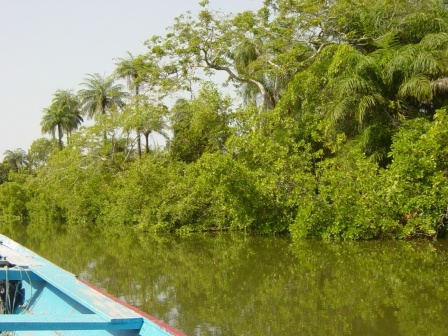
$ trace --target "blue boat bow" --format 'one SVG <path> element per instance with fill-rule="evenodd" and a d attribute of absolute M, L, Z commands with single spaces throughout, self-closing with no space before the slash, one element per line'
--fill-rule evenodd
<path fill-rule="evenodd" d="M 160 336 L 186 336 L 183 333 L 132 306 L 85 282 L 5 236 L 0 234 L 0 308 L 0 332 L 14 331 L 14 335 L 120 335 Z"/>

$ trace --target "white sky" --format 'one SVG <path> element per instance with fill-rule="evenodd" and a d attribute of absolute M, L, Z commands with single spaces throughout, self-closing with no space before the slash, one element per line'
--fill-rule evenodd
<path fill-rule="evenodd" d="M 21 148 L 27 151 L 33 141 L 43 136 L 40 131 L 40 122 L 43 114 L 42 110 L 50 105 L 54 93 L 59 89 L 72 89 L 75 93 L 82 87 L 78 86 L 88 74 L 97 73 L 108 75 L 114 71 L 116 58 L 126 58 L 128 51 L 135 55 L 145 52 L 144 41 L 154 35 L 164 35 L 166 28 L 172 24 L 175 17 L 190 10 L 194 13 L 200 8 L 198 4 L 200 0 L 0 0 L 0 162 L 5 151 Z M 211 0 L 211 8 L 220 9 L 228 13 L 236 13 L 246 10 L 258 10 L 262 5 L 263 0 Z"/>

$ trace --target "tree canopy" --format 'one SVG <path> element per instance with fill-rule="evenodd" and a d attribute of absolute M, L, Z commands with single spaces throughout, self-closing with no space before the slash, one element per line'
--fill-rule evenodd
<path fill-rule="evenodd" d="M 118 58 L 114 76 L 87 75 L 78 92 L 58 90 L 41 123 L 43 133 L 57 135 L 59 150 L 42 141 L 34 143 L 25 160 L 22 152 L 8 151 L 0 171 L 1 216 L 15 216 L 45 225 L 86 226 L 112 231 L 135 230 L 139 232 L 160 231 L 244 230 L 265 233 L 290 233 L 294 238 L 361 239 L 436 237 L 445 235 L 448 213 L 447 116 L 448 94 L 448 12 L 445 1 L 373 0 L 349 1 L 265 0 L 259 10 L 230 14 L 209 10 L 208 1 L 200 1 L 197 16 L 189 12 L 177 17 L 165 35 L 148 37 L 145 53 Z M 88 127 L 79 127 L 83 121 L 81 114 L 94 121 Z M 147 141 L 142 152 L 141 136 Z M 71 139 L 63 145 L 63 134 Z"/>

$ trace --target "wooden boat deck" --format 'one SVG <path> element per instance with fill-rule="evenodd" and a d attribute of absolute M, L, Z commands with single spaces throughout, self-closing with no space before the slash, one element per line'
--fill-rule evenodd
<path fill-rule="evenodd" d="M 19 245 L 12 241 L 8 240 L 0 239 L 1 243 L 0 244 L 0 256 L 7 257 L 7 261 L 13 264 L 29 268 L 27 267 L 39 266 L 43 264 L 31 256 L 19 252 L 20 250 Z M 16 247 L 16 249 L 13 248 Z"/>

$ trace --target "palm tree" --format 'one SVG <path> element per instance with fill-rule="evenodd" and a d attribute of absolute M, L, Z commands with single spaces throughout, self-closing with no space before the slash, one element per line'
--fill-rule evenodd
<path fill-rule="evenodd" d="M 168 110 L 165 105 L 152 102 L 147 96 L 139 95 L 131 100 L 130 104 L 127 105 L 122 114 L 124 129 L 127 131 L 137 131 L 138 154 L 141 158 L 141 144 L 140 137 L 143 133 L 145 137 L 146 143 L 146 153 L 149 153 L 149 137 L 154 131 L 166 138 L 168 137 L 164 130 L 167 127 L 164 118 Z"/>
<path fill-rule="evenodd" d="M 81 115 L 80 107 L 80 103 L 78 97 L 70 90 L 59 90 L 54 94 L 53 103 L 63 109 L 64 109 L 67 114 L 67 121 L 62 126 L 67 135 L 67 139 L 71 134 L 71 132 L 77 129 L 81 124 L 84 121 Z"/>
<path fill-rule="evenodd" d="M 155 132 L 161 135 L 166 139 L 169 138 L 167 134 L 164 130 L 167 126 L 163 116 L 167 114 L 168 108 L 164 105 L 160 104 L 156 106 L 147 107 L 146 111 L 147 112 L 143 114 L 142 119 L 141 129 L 143 134 L 145 138 L 145 150 L 147 155 L 149 152 L 149 135 Z"/>
<path fill-rule="evenodd" d="M 119 59 L 115 72 L 117 78 L 127 80 L 128 87 L 130 90 L 134 89 L 134 97 L 138 96 L 140 92 L 140 89 L 145 80 L 145 60 L 143 56 L 139 56 L 135 57 L 130 53 L 128 53 L 129 57 L 125 59 Z M 137 142 L 138 154 L 141 158 L 141 140 L 140 136 L 142 133 L 142 129 L 136 128 L 137 136 Z M 138 103 L 138 98 L 135 102 Z"/>
<path fill-rule="evenodd" d="M 333 76 L 329 78 L 329 83 L 324 94 L 328 99 L 325 109 L 327 118 L 331 128 L 335 127 L 349 135 L 355 136 L 359 135 L 365 153 L 376 155 L 379 160 L 386 158 L 391 142 L 391 137 L 400 125 L 401 120 L 405 119 L 425 116 L 430 117 L 434 114 L 436 109 L 446 106 L 448 101 L 445 73 L 446 66 L 445 53 L 448 48 L 448 33 L 427 34 L 419 43 L 414 44 L 385 46 L 369 54 L 365 55 L 354 47 L 347 45 L 340 45 L 334 54 L 330 68 Z"/>
<path fill-rule="evenodd" d="M 81 109 L 84 115 L 86 115 L 90 119 L 98 115 L 106 115 L 107 111 L 113 107 L 117 107 L 121 108 L 125 106 L 124 100 L 129 95 L 123 89 L 122 84 L 115 84 L 115 79 L 113 76 L 103 77 L 97 73 L 93 74 L 89 74 L 82 84 L 85 88 L 78 91 L 78 96 L 81 103 Z M 104 131 L 103 138 L 107 139 L 106 131 Z"/>
<path fill-rule="evenodd" d="M 147 80 L 146 71 L 148 64 L 144 56 L 140 55 L 136 57 L 132 56 L 132 54 L 128 52 L 129 57 L 125 59 L 119 59 L 115 73 L 118 78 L 126 79 L 130 90 L 134 90 L 134 97 L 136 97 L 140 94 L 140 90 L 143 85 Z M 146 139 L 146 152 L 149 152 L 148 145 L 148 139 L 149 133 L 142 129 L 138 128 L 135 130 L 137 133 L 137 147 L 139 158 L 142 154 L 142 146 L 140 136 L 142 134 L 144 134 Z M 137 98 L 136 102 L 138 103 L 139 99 Z"/>
<path fill-rule="evenodd" d="M 3 163 L 5 163 L 13 167 L 13 168 L 16 172 L 21 168 L 26 167 L 28 164 L 28 159 L 25 151 L 20 148 L 17 149 L 13 151 L 9 150 L 8 150 L 4 152 L 4 156 Z"/>
<path fill-rule="evenodd" d="M 41 129 L 42 133 L 51 133 L 54 140 L 56 137 L 56 130 L 60 149 L 62 149 L 63 143 L 62 145 L 63 132 L 62 124 L 65 116 L 64 109 L 59 108 L 57 105 L 52 104 L 49 108 L 46 108 L 42 111 L 46 114 L 42 117 L 41 125 Z"/>
<path fill-rule="evenodd" d="M 115 84 L 115 78 L 111 76 L 103 77 L 97 73 L 93 74 L 89 74 L 82 84 L 86 89 L 82 89 L 77 93 L 81 103 L 81 108 L 84 115 L 87 115 L 88 118 L 92 118 L 97 114 L 105 115 L 109 109 L 116 106 L 121 108 L 125 105 L 124 100 L 128 95 L 123 89 L 122 84 Z"/>
<path fill-rule="evenodd" d="M 54 95 L 52 103 L 49 107 L 44 109 L 44 115 L 41 122 L 42 133 L 51 133 L 54 139 L 56 136 L 56 131 L 57 131 L 59 147 L 62 148 L 63 145 L 62 140 L 64 132 L 69 136 L 73 130 L 76 130 L 83 121 L 79 108 L 79 103 L 76 96 L 69 90 L 58 90 Z"/>
<path fill-rule="evenodd" d="M 146 67 L 145 57 L 141 55 L 135 57 L 130 53 L 128 52 L 129 57 L 125 59 L 117 59 L 120 61 L 116 65 L 115 74 L 117 78 L 127 80 L 128 87 L 130 90 L 134 90 L 134 95 L 140 94 L 140 89 L 145 81 L 146 79 L 145 71 Z"/>

